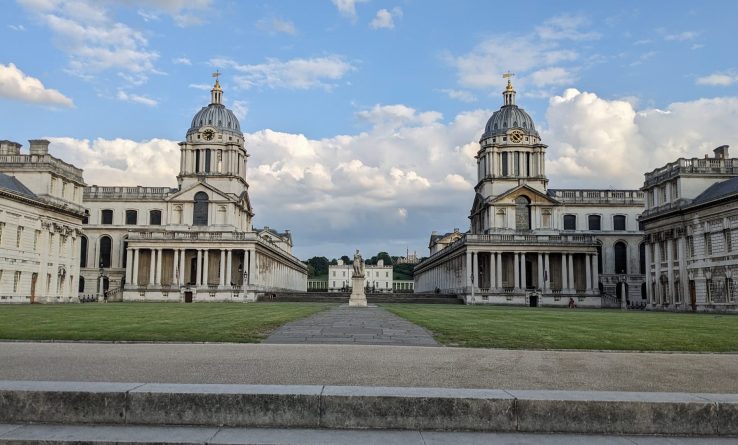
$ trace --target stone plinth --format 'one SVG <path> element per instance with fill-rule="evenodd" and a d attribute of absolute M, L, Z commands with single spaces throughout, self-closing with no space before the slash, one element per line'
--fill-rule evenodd
<path fill-rule="evenodd" d="M 367 307 L 367 301 L 364 288 L 364 277 L 358 276 L 352 276 L 352 292 L 350 296 L 349 303 L 349 307 Z"/>

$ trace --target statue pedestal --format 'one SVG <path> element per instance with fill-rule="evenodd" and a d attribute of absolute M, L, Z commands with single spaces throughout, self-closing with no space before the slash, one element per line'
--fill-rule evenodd
<path fill-rule="evenodd" d="M 352 276 L 352 290 L 349 301 L 349 307 L 366 307 L 368 306 L 364 288 L 364 277 Z"/>

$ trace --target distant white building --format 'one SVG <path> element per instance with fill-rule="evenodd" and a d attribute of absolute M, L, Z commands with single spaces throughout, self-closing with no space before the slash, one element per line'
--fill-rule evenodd
<path fill-rule="evenodd" d="M 77 295 L 80 276 L 79 252 L 81 239 L 81 226 L 84 213 L 82 202 L 84 184 L 81 170 L 48 154 L 49 140 L 31 140 L 29 154 L 21 154 L 21 144 L 9 141 L 0 141 L 0 303 L 47 303 L 78 302 Z"/>
<path fill-rule="evenodd" d="M 679 159 L 646 174 L 643 189 L 647 196 L 645 210 L 641 217 L 645 232 L 646 283 L 642 286 L 651 309 L 686 311 L 738 312 L 738 289 L 734 283 L 738 276 L 738 158 L 728 158 L 728 145 L 714 149 L 714 157 Z"/>
<path fill-rule="evenodd" d="M 370 291 L 377 292 L 392 292 L 394 288 L 393 285 L 393 267 L 390 265 L 385 266 L 383 260 L 378 260 L 377 265 L 365 265 L 365 281 L 364 287 Z M 333 292 L 345 291 L 351 289 L 352 285 L 351 278 L 353 271 L 353 263 L 344 264 L 342 260 L 337 260 L 338 265 L 329 265 L 328 282 L 328 291 Z"/>

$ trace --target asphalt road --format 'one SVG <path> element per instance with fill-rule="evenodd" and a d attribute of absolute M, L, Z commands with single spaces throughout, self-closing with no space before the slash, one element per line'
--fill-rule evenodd
<path fill-rule="evenodd" d="M 738 354 L 632 353 L 506 350 L 433 347 L 248 344 L 136 344 L 0 342 L 0 380 L 100 381 L 158 383 L 322 384 L 341 385 L 526 389 L 555 389 L 686 392 L 738 393 Z"/>

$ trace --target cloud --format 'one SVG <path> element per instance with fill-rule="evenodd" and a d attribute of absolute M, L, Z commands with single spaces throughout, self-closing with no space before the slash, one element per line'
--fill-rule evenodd
<path fill-rule="evenodd" d="M 141 104 L 151 107 L 158 105 L 158 101 L 144 96 L 133 94 L 129 94 L 122 90 L 119 90 L 116 97 L 120 100 L 123 101 Z"/>
<path fill-rule="evenodd" d="M 248 113 L 249 108 L 248 107 L 248 102 L 239 100 L 234 100 L 231 104 L 230 108 L 239 120 L 243 120 Z"/>
<path fill-rule="evenodd" d="M 69 58 L 69 72 L 84 78 L 89 78 L 92 74 L 109 69 L 116 69 L 132 73 L 155 72 L 154 63 L 159 57 L 156 51 L 148 49 L 148 42 L 143 33 L 134 29 L 123 23 L 115 21 L 106 7 L 106 3 L 81 0 L 65 2 L 58 0 L 20 0 L 21 5 L 31 12 L 52 31 L 55 44 L 63 50 Z"/>
<path fill-rule="evenodd" d="M 735 146 L 738 133 L 738 98 L 730 97 L 672 103 L 664 110 L 654 108 L 638 110 L 628 101 L 602 99 L 595 94 L 568 88 L 563 94 L 551 98 L 546 114 L 547 126 L 542 132 L 543 141 L 549 146 L 547 157 L 547 172 L 551 178 L 551 187 L 616 187 L 639 188 L 643 182 L 643 174 L 680 157 L 701 157 L 717 146 L 726 144 Z"/>
<path fill-rule="evenodd" d="M 446 94 L 450 98 L 455 100 L 459 100 L 459 101 L 468 103 L 475 102 L 477 99 L 471 92 L 463 90 L 447 89 L 440 89 L 436 91 Z"/>
<path fill-rule="evenodd" d="M 299 58 L 283 61 L 276 59 L 269 59 L 263 64 L 243 65 L 229 59 L 213 59 L 209 62 L 214 66 L 233 68 L 240 74 L 234 76 L 234 80 L 239 87 L 246 89 L 257 87 L 296 89 L 308 89 L 317 88 L 330 89 L 335 86 L 335 82 L 356 68 L 340 56 L 332 55 L 323 57 L 309 58 Z"/>
<path fill-rule="evenodd" d="M 8 66 L 0 64 L 0 97 L 25 102 L 56 106 L 70 107 L 74 107 L 73 100 L 56 90 L 46 88 L 39 79 L 29 76 L 24 73 L 13 64 L 9 62 Z"/>
<path fill-rule="evenodd" d="M 668 41 L 683 41 L 692 40 L 700 34 L 692 30 L 679 33 L 675 34 L 670 34 L 665 36 L 664 39 Z"/>
<path fill-rule="evenodd" d="M 23 24 L 15 25 L 10 24 L 9 26 L 8 24 L 8 28 L 14 31 L 23 32 L 27 31 Z"/>
<path fill-rule="evenodd" d="M 403 14 L 401 8 L 395 7 L 390 11 L 386 9 L 380 9 L 377 13 L 374 19 L 370 22 L 369 26 L 373 29 L 393 29 L 395 25 L 393 20 L 396 18 L 401 18 Z"/>
<path fill-rule="evenodd" d="M 698 85 L 721 86 L 728 86 L 734 83 L 738 83 L 738 74 L 732 73 L 714 73 L 706 76 L 700 77 L 695 81 Z"/>
<path fill-rule="evenodd" d="M 363 3 L 369 0 L 331 0 L 341 14 L 342 15 L 352 20 L 352 22 L 355 22 L 357 18 L 356 5 L 358 3 Z"/>
<path fill-rule="evenodd" d="M 204 12 L 211 8 L 212 0 L 119 0 L 126 4 L 135 5 L 139 5 L 143 8 L 137 12 L 145 21 L 158 20 L 159 14 L 163 13 L 171 17 L 177 26 L 182 27 L 187 27 L 206 23 Z"/>
<path fill-rule="evenodd" d="M 172 59 L 172 63 L 176 64 L 185 65 L 192 65 L 191 61 L 189 58 L 185 57 L 180 57 Z"/>
<path fill-rule="evenodd" d="M 286 34 L 293 35 L 297 34 L 297 30 L 293 22 L 284 19 L 276 18 L 266 19 L 266 18 L 258 21 L 256 25 L 259 30 L 267 32 L 271 34 L 282 33 Z"/>
<path fill-rule="evenodd" d="M 213 89 L 213 85 L 209 84 L 189 84 L 188 87 L 205 91 L 209 91 Z"/>
<path fill-rule="evenodd" d="M 447 63 L 456 69 L 459 85 L 468 88 L 477 88 L 504 87 L 504 82 L 500 77 L 503 72 L 510 70 L 517 74 L 516 86 L 523 87 L 529 84 L 539 88 L 560 85 L 576 79 L 574 75 L 581 67 L 574 65 L 580 60 L 580 51 L 577 46 L 588 40 L 599 38 L 599 33 L 588 30 L 589 20 L 582 16 L 565 15 L 552 18 L 535 28 L 534 32 L 523 34 L 504 34 L 494 35 L 480 42 L 466 54 L 456 55 L 445 53 L 444 58 Z M 549 96 L 552 91 L 538 92 Z"/>

